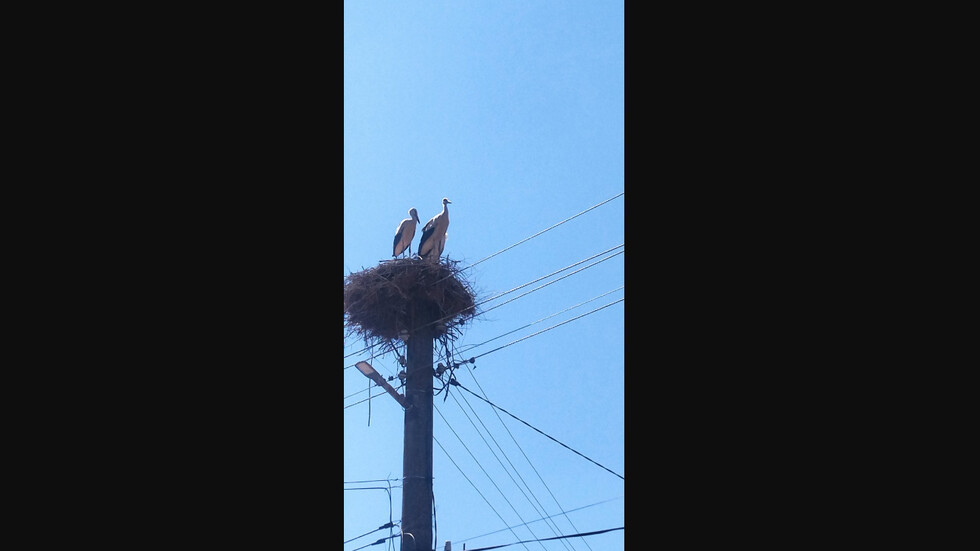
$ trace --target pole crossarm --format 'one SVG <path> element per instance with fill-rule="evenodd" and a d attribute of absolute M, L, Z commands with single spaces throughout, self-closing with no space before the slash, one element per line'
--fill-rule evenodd
<path fill-rule="evenodd" d="M 408 408 L 408 402 L 405 397 L 398 393 L 368 362 L 361 361 L 356 364 L 357 369 L 368 378 L 383 388 L 404 408 Z"/>

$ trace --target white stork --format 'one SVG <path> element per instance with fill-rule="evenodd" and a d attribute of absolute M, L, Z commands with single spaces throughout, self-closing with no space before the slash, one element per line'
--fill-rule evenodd
<path fill-rule="evenodd" d="M 440 258 L 445 246 L 449 221 L 448 205 L 452 202 L 447 198 L 442 198 L 443 208 L 442 212 L 431 218 L 423 228 L 422 235 L 419 247 L 419 256 L 425 259 L 430 258 L 433 253 L 437 261 Z"/>
<path fill-rule="evenodd" d="M 403 220 L 397 227 L 393 245 L 393 257 L 396 257 L 408 249 L 409 256 L 411 256 L 411 243 L 415 235 L 417 223 L 420 222 L 417 211 L 414 207 L 408 210 L 410 217 Z"/>

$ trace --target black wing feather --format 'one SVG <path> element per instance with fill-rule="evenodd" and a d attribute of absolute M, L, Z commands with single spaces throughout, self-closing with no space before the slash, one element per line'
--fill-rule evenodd
<path fill-rule="evenodd" d="M 397 247 L 401 239 L 402 235 L 403 232 L 400 231 L 395 235 L 393 245 L 393 256 L 397 256 L 398 252 Z"/>
<path fill-rule="evenodd" d="M 424 247 L 426 243 L 432 236 L 436 228 L 436 224 L 430 223 L 423 228 L 422 236 L 419 245 L 419 255 L 425 257 L 433 251 L 428 251 L 424 256 L 423 253 Z"/>

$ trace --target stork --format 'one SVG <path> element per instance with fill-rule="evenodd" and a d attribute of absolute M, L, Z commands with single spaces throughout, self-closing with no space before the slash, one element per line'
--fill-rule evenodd
<path fill-rule="evenodd" d="M 443 208 L 442 212 L 432 217 L 423 228 L 422 235 L 419 246 L 419 256 L 427 260 L 434 253 L 436 260 L 440 258 L 445 246 L 449 221 L 448 205 L 452 202 L 447 198 L 442 198 Z"/>
<path fill-rule="evenodd" d="M 402 221 L 397 227 L 393 245 L 393 257 L 396 257 L 408 249 L 409 256 L 411 256 L 411 243 L 415 235 L 417 224 L 420 222 L 417 211 L 414 207 L 408 211 L 410 216 Z"/>

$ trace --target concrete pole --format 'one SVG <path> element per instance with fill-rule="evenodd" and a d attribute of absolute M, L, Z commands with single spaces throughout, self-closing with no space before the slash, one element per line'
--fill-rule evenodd
<path fill-rule="evenodd" d="M 402 521 L 401 528 L 404 533 L 410 533 L 415 537 L 402 536 L 402 551 L 432 551 L 433 409 L 433 334 L 431 325 L 416 323 L 421 328 L 412 333 L 407 342 L 407 358 L 405 392 L 407 406 L 404 417 L 403 482 Z"/>

